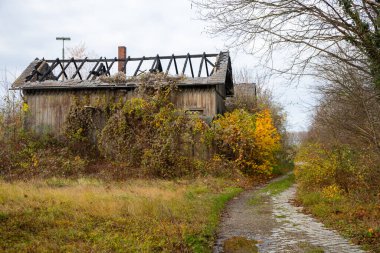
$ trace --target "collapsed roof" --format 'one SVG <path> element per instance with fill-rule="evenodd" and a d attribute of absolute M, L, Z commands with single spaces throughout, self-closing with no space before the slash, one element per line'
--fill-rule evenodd
<path fill-rule="evenodd" d="M 191 86 L 207 87 L 219 85 L 225 85 L 226 96 L 233 96 L 233 85 L 231 60 L 228 52 L 221 52 L 218 54 L 192 54 L 181 55 L 161 56 L 134 58 L 131 57 L 107 59 L 103 56 L 98 59 L 75 59 L 73 58 L 65 60 L 57 59 L 53 60 L 35 59 L 23 72 L 12 85 L 13 89 L 29 90 L 32 89 L 69 89 L 110 88 L 134 88 L 138 86 L 138 76 L 142 73 L 155 73 L 160 72 L 166 75 L 177 76 L 184 76 L 180 80 L 179 86 Z M 125 73 L 126 78 L 121 82 L 108 82 L 102 77 L 107 76 L 111 76 L 119 72 Z M 116 62 L 119 68 L 114 68 Z"/>

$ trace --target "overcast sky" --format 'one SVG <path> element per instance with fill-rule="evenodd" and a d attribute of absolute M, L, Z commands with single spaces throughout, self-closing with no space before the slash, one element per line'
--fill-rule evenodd
<path fill-rule="evenodd" d="M 226 47 L 224 37 L 212 37 L 205 32 L 207 23 L 197 20 L 197 13 L 188 0 L 106 0 L 0 0 L 0 74 L 6 69 L 11 75 L 18 74 L 36 57 L 54 58 L 61 57 L 62 44 L 54 39 L 58 36 L 71 36 L 71 41 L 67 43 L 65 47 L 75 47 L 81 43 L 85 43 L 87 50 L 99 56 L 110 58 L 117 56 L 117 47 L 121 45 L 127 46 L 128 55 L 133 57 L 146 56 L 192 53 L 216 53 L 222 50 L 230 50 L 232 59 L 232 66 L 234 70 L 245 67 L 250 69 L 254 72 L 259 70 L 255 67 L 257 60 L 254 56 L 245 54 L 239 50 Z M 297 86 L 289 87 L 280 77 L 269 81 L 268 87 L 272 89 L 277 100 L 283 104 L 287 112 L 289 129 L 294 130 L 305 130 L 309 123 L 310 113 L 310 106 L 313 102 L 309 87 L 312 83 L 304 81 Z"/>

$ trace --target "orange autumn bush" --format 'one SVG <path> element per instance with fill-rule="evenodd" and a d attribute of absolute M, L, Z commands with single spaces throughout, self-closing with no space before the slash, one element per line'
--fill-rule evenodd
<path fill-rule="evenodd" d="M 270 111 L 266 109 L 255 114 L 252 114 L 242 109 L 238 109 L 219 117 L 214 122 L 214 138 L 219 152 L 226 158 L 233 161 L 242 172 L 249 175 L 258 174 L 271 174 L 273 165 L 275 165 L 275 154 L 280 148 L 280 137 L 274 125 Z"/>

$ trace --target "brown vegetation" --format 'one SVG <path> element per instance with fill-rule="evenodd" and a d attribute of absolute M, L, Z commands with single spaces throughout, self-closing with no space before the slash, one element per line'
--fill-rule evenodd
<path fill-rule="evenodd" d="M 341 230 L 360 244 L 375 252 L 380 251 L 380 225 L 379 221 L 380 191 L 380 151 L 379 147 L 380 129 L 380 55 L 379 36 L 380 4 L 376 1 L 360 1 L 346 0 L 338 1 L 320 0 L 314 1 L 292 0 L 258 1 L 224 0 L 211 0 L 201 1 L 193 0 L 195 4 L 200 7 L 201 17 L 212 22 L 211 32 L 224 34 L 230 37 L 234 45 L 248 46 L 257 57 L 262 52 L 266 63 L 271 63 L 273 52 L 279 50 L 286 55 L 288 65 L 277 70 L 294 78 L 306 74 L 312 74 L 323 84 L 319 86 L 321 100 L 316 110 L 311 128 L 300 149 L 298 156 L 299 164 L 296 173 L 299 184 L 299 198 L 307 209 L 333 226 Z"/>
<path fill-rule="evenodd" d="M 46 180 L 30 180 L 26 182 L 19 181 L 9 182 L 0 181 L 0 251 L 9 252 L 161 252 L 211 252 L 214 235 L 219 216 L 225 202 L 241 191 L 234 183 L 228 180 L 209 178 L 173 181 L 155 180 L 132 180 L 121 182 L 106 182 L 94 179 L 82 178 L 76 180 L 51 178 Z"/>
<path fill-rule="evenodd" d="M 15 105 L 11 113 L 8 109 L 2 113 L 1 140 L 6 148 L 1 153 L 3 161 L 0 172 L 3 177 L 9 179 L 33 177 L 47 178 L 52 176 L 77 177 L 90 174 L 108 178 L 148 177 L 175 178 L 186 176 L 192 177 L 202 175 L 233 176 L 243 172 L 247 175 L 271 175 L 272 167 L 284 161 L 279 159 L 281 138 L 273 124 L 271 109 L 266 111 L 267 106 L 261 105 L 260 109 L 246 108 L 236 109 L 223 116 L 219 116 L 211 125 L 196 116 L 187 114 L 175 108 L 170 101 L 172 91 L 176 89 L 176 83 L 180 78 L 173 78 L 160 74 L 144 74 L 140 78 L 141 84 L 137 92 L 140 96 L 130 100 L 100 101 L 98 107 L 92 110 L 84 107 L 87 98 L 76 98 L 66 119 L 65 138 L 60 140 L 55 139 L 50 136 L 36 136 L 32 133 L 24 131 L 22 126 L 23 116 L 28 110 L 27 105 L 16 101 L 5 103 L 4 109 Z M 247 143 L 239 145 L 243 139 Z M 241 122 L 251 122 L 248 124 L 241 124 Z M 105 119 L 98 123 L 99 118 Z M 270 100 L 266 98 L 268 105 Z M 248 133 L 242 137 L 242 133 Z"/>
<path fill-rule="evenodd" d="M 13 252 L 68 251 L 78 250 L 83 252 L 102 251 L 122 252 L 126 249 L 133 252 L 209 252 L 213 243 L 216 226 L 225 203 L 239 192 L 242 186 L 252 185 L 242 173 L 262 178 L 262 173 L 269 174 L 275 162 L 279 146 L 279 137 L 273 125 L 270 111 L 266 110 L 250 113 L 241 109 L 219 117 L 211 126 L 195 115 L 188 115 L 174 108 L 169 98 L 175 86 L 172 79 L 165 83 L 152 81 L 151 77 L 146 77 L 147 85 L 140 90 L 141 96 L 131 100 L 100 104 L 96 110 L 83 109 L 79 98 L 73 106 L 66 121 L 65 138 L 58 140 L 46 135 L 37 136 L 23 130 L 23 116 L 28 110 L 27 106 L 12 98 L 6 101 L 0 114 L 0 143 L 3 148 L 0 152 L 0 228 L 0 250 Z M 245 138 L 231 139 L 233 133 L 239 137 L 239 130 L 248 133 L 244 147 L 239 147 L 239 142 Z M 103 127 L 99 129 L 96 115 L 101 114 L 106 115 Z M 234 115 L 239 115 L 242 121 L 251 123 L 246 125 L 234 121 Z M 269 129 L 268 134 L 260 136 L 256 130 L 262 133 Z M 259 153 L 254 149 L 256 145 L 262 146 Z M 165 181 L 157 178 L 170 178 L 175 180 Z M 268 148 L 265 144 L 268 140 L 272 145 Z"/>
<path fill-rule="evenodd" d="M 321 68 L 321 74 L 324 78 L 325 82 L 319 89 L 321 100 L 315 114 L 312 126 L 302 145 L 297 158 L 300 164 L 295 172 L 299 183 L 299 198 L 309 211 L 323 219 L 332 226 L 339 229 L 356 242 L 375 252 L 380 250 L 380 193 L 380 151 L 379 147 L 380 127 L 380 101 L 376 91 L 371 87 L 371 77 L 362 75 L 349 65 L 336 63 L 334 67 Z"/>

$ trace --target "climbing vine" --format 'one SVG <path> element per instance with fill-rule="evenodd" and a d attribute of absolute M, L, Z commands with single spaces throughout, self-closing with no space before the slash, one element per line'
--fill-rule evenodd
<path fill-rule="evenodd" d="M 78 98 L 71 109 L 67 120 L 66 135 L 72 143 L 92 143 L 103 157 L 111 161 L 121 162 L 129 168 L 138 169 L 142 176 L 175 177 L 207 171 L 204 167 L 213 167 L 213 164 L 229 164 L 232 170 L 239 169 L 244 173 L 250 175 L 258 173 L 270 174 L 272 167 L 275 163 L 275 153 L 280 147 L 280 138 L 275 127 L 269 110 L 264 110 L 255 114 L 239 109 L 219 117 L 209 125 L 198 117 L 175 108 L 171 100 L 173 94 L 177 89 L 177 84 L 180 78 L 168 77 L 161 73 L 142 74 L 139 78 L 139 86 L 134 92 L 135 97 L 127 100 L 121 96 L 105 99 L 99 97 L 92 108 L 83 105 L 91 103 L 85 97 L 80 104 Z M 94 119 L 100 115 L 104 119 L 102 125 Z"/>

